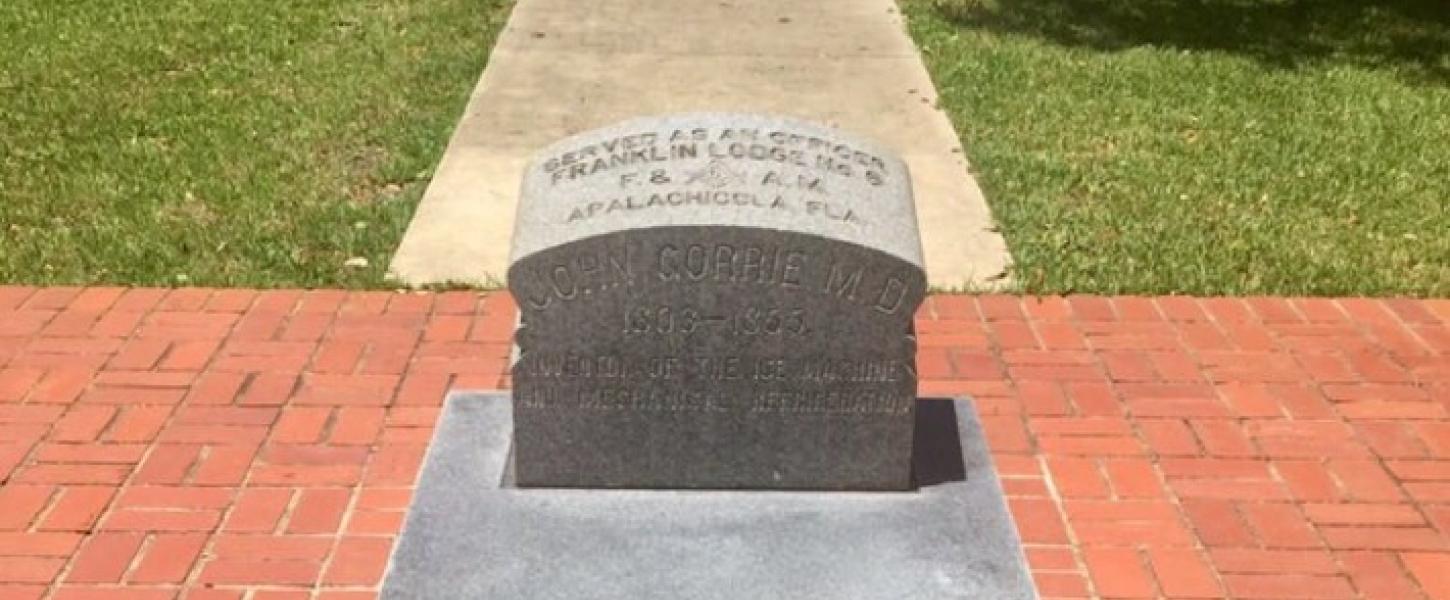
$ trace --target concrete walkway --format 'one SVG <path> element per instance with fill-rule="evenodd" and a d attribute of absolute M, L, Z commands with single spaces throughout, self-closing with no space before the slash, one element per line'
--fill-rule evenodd
<path fill-rule="evenodd" d="M 873 137 L 900 153 L 912 170 L 929 279 L 935 287 L 992 286 L 1010 261 L 1004 241 L 991 227 L 991 216 L 976 182 L 968 175 L 960 144 L 946 116 L 933 105 L 936 93 L 892 0 L 590 0 L 520 0 L 390 267 L 393 275 L 412 286 L 450 281 L 502 285 L 522 170 L 533 153 L 561 137 L 633 117 L 688 111 L 764 112 L 801 117 Z"/>
<path fill-rule="evenodd" d="M 926 395 L 972 394 L 1042 598 L 1450 599 L 1450 301 L 1329 299 L 1043 298 L 932 296 L 918 313 L 920 389 Z M 382 292 L 0 287 L 0 598 L 7 600 L 110 598 L 173 600 L 365 600 L 374 599 L 447 390 L 504 388 L 515 310 L 506 293 L 399 294 Z"/>

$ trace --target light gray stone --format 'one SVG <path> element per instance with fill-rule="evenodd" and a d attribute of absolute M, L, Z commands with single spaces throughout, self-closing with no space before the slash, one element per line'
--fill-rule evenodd
<path fill-rule="evenodd" d="M 508 284 L 522 312 L 513 372 L 517 479 L 524 486 L 794 489 L 905 489 L 910 483 L 909 459 L 916 386 L 913 318 L 926 290 L 910 182 L 905 165 L 871 141 L 795 120 L 753 115 L 695 114 L 637 120 L 570 138 L 545 149 L 525 177 Z"/>
<path fill-rule="evenodd" d="M 753 114 L 695 113 L 635 119 L 570 137 L 544 148 L 525 172 L 512 242 L 511 263 L 516 263 L 534 253 L 585 238 L 623 230 L 673 226 L 735 226 L 807 233 L 880 250 L 920 268 L 922 252 L 909 171 L 895 153 L 865 138 L 796 119 Z"/>
<path fill-rule="evenodd" d="M 381 592 L 387 600 L 460 598 L 673 600 L 842 598 L 847 599 L 1029 599 L 1036 598 L 1015 531 L 970 401 L 923 400 L 918 415 L 914 464 L 919 488 L 909 493 L 518 489 L 507 483 L 511 433 L 511 406 L 506 393 L 454 393 L 448 400 L 423 468 L 419 486 Z"/>

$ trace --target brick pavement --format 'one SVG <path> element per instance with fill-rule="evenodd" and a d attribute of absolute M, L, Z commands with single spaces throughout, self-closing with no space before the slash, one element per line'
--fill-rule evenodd
<path fill-rule="evenodd" d="M 1049 298 L 935 296 L 920 312 L 920 365 L 923 393 L 975 395 L 1039 588 L 1045 598 L 1450 598 L 1450 300 Z M 364 292 L 0 287 L 0 599 L 350 599 L 373 598 L 446 389 L 503 387 L 513 306 L 503 295 Z"/>

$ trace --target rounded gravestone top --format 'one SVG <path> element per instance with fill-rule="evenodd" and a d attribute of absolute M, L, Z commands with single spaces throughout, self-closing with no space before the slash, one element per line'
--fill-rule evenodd
<path fill-rule="evenodd" d="M 513 239 L 511 264 L 538 252 L 570 242 L 625 230 L 672 226 L 734 226 L 805 233 L 876 249 L 921 268 L 922 253 L 909 175 L 905 163 L 879 144 L 841 131 L 795 119 L 762 115 L 715 113 L 694 113 L 636 119 L 569 137 L 543 150 L 525 172 Z"/>

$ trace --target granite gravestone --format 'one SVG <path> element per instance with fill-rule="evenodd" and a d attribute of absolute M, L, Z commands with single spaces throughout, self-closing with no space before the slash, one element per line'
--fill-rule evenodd
<path fill-rule="evenodd" d="M 456 598 L 734 599 L 873 598 L 1030 600 L 1037 597 L 971 401 L 916 399 L 912 319 L 924 286 L 912 199 L 904 166 L 879 147 L 842 133 L 795 121 L 752 116 L 702 114 L 639 120 L 575 137 L 549 149 L 526 174 L 508 279 L 521 311 L 512 392 L 453 391 L 446 401 L 382 589 L 385 600 Z"/>
<path fill-rule="evenodd" d="M 589 487 L 891 490 L 909 487 L 916 385 L 913 316 L 926 291 L 918 232 L 907 167 L 886 149 L 842 132 L 793 120 L 749 115 L 695 114 L 637 120 L 571 137 L 545 150 L 525 173 L 507 281 L 521 312 L 513 377 L 514 477 L 520 487 Z"/>

